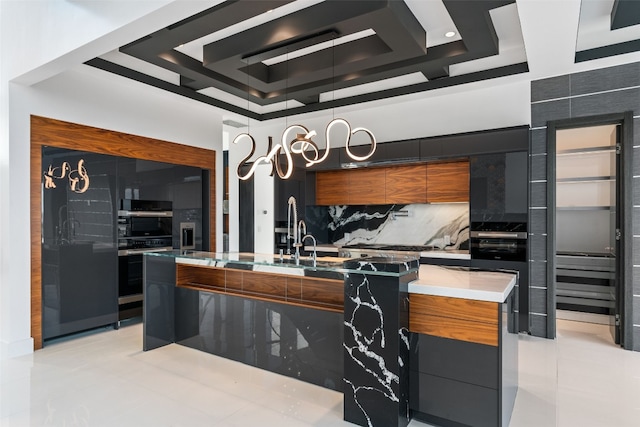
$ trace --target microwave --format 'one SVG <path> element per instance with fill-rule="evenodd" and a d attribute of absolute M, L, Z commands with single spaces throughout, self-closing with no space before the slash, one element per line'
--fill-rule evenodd
<path fill-rule="evenodd" d="M 151 237 L 172 236 L 173 211 L 171 209 L 171 202 L 158 201 L 123 200 L 120 206 L 125 208 L 118 211 L 118 238 L 143 237 Z"/>

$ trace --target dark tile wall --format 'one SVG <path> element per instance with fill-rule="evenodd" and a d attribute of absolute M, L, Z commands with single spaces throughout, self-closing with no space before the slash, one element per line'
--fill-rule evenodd
<path fill-rule="evenodd" d="M 546 196 L 547 180 L 547 123 L 551 121 L 633 111 L 634 120 L 633 127 L 634 138 L 632 200 L 633 206 L 640 206 L 640 62 L 535 81 L 531 85 L 531 128 L 530 149 L 530 259 L 529 263 L 531 291 L 531 335 L 555 338 L 555 315 L 547 296 L 555 290 L 555 285 L 547 280 L 547 257 L 546 242 L 549 234 L 554 232 L 547 227 L 547 200 Z M 625 294 L 631 299 L 631 313 L 626 313 L 625 322 L 627 347 L 640 351 L 640 208 L 633 207 L 633 248 L 632 252 L 633 268 L 632 289 Z"/>

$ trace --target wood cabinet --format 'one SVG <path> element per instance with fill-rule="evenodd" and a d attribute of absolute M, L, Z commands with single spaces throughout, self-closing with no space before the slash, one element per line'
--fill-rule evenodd
<path fill-rule="evenodd" d="M 414 165 L 397 166 L 385 168 L 385 182 L 386 194 L 385 203 L 389 204 L 396 203 L 427 203 L 427 164 L 418 164 Z"/>
<path fill-rule="evenodd" d="M 389 204 L 465 202 L 469 200 L 469 164 L 467 160 L 403 165 L 362 169 L 316 172 L 316 205 L 370 205 Z"/>
<path fill-rule="evenodd" d="M 426 180 L 427 202 L 432 203 L 455 202 L 469 202 L 469 163 L 467 159 L 462 161 L 439 162 L 427 163 Z"/>
<path fill-rule="evenodd" d="M 466 425 L 500 427 L 508 426 L 518 387 L 518 339 L 514 301 L 516 297 L 514 288 L 503 303 L 418 294 L 409 294 L 409 329 L 412 333 L 410 360 L 410 406 L 416 419 L 424 422 L 442 425 Z"/>
<path fill-rule="evenodd" d="M 499 310 L 498 303 L 457 298 L 415 294 L 410 294 L 410 331 L 428 335 L 494 346 L 498 346 L 498 318 Z"/>
<path fill-rule="evenodd" d="M 347 191 L 348 205 L 377 205 L 386 203 L 385 196 L 385 173 L 384 169 L 378 168 L 373 168 L 369 169 L 359 169 L 351 171 L 347 171 L 349 176 Z"/>
<path fill-rule="evenodd" d="M 349 185 L 349 176 L 347 171 L 337 170 L 339 171 L 332 171 L 318 172 L 316 175 L 316 205 L 341 205 L 348 204 L 348 197 L 347 192 Z"/>
<path fill-rule="evenodd" d="M 247 299 L 267 301 L 337 312 L 342 312 L 344 304 L 344 280 L 282 274 L 268 272 L 246 271 L 229 268 L 176 264 L 176 286 L 205 292 L 241 296 Z"/>

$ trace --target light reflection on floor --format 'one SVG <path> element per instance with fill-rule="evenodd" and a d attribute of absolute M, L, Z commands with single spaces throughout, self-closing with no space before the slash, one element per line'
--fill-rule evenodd
<path fill-rule="evenodd" d="M 138 323 L 117 330 L 105 329 L 68 340 L 60 340 L 29 356 L 2 360 L 0 364 L 0 426 L 206 426 L 213 427 L 248 426 L 351 426 L 342 420 L 342 394 L 176 345 L 142 353 L 142 325 Z M 519 346 L 520 386 L 510 427 L 638 426 L 640 422 L 640 353 L 622 350 L 614 345 L 610 337 L 608 326 L 558 320 L 558 340 L 546 340 L 520 334 Z M 423 423 L 412 421 L 410 427 L 424 427 Z"/>

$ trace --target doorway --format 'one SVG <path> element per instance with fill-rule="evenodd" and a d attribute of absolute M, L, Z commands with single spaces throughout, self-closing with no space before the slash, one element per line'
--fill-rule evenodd
<path fill-rule="evenodd" d="M 630 230 L 625 199 L 625 169 L 625 138 L 623 118 L 596 120 L 567 121 L 550 127 L 549 153 L 554 155 L 549 159 L 549 228 L 553 233 L 549 247 L 550 277 L 552 299 L 550 322 L 560 319 L 599 324 L 609 324 L 612 342 L 624 347 L 625 261 L 627 239 L 623 238 L 625 228 Z"/>

